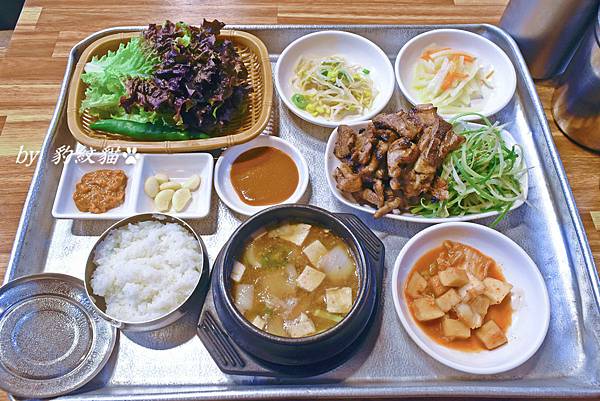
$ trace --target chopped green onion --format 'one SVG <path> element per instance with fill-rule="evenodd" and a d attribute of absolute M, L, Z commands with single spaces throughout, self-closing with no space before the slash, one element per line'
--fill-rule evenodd
<path fill-rule="evenodd" d="M 515 145 L 509 149 L 501 136 L 502 127 L 496 124 L 492 124 L 487 118 L 477 113 L 463 113 L 451 120 L 455 132 L 465 137 L 465 142 L 456 150 L 447 156 L 442 166 L 440 177 L 447 181 L 449 197 L 444 200 L 435 200 L 421 199 L 420 204 L 411 209 L 412 213 L 428 217 L 438 217 L 461 216 L 492 211 L 500 212 L 498 216 L 492 224 L 494 226 L 502 219 L 515 203 L 523 198 L 523 190 L 520 179 L 526 170 L 519 146 Z M 476 115 L 484 121 L 485 126 L 469 129 L 459 120 L 466 115 Z"/>
<path fill-rule="evenodd" d="M 337 56 L 322 58 L 301 58 L 295 68 L 291 83 L 294 93 L 291 99 L 292 103 L 300 109 L 305 110 L 315 116 L 320 116 L 333 121 L 340 120 L 349 115 L 362 114 L 372 107 L 374 100 L 378 93 L 371 78 L 365 74 L 369 72 L 361 66 L 349 64 L 345 59 Z M 305 103 L 293 100 L 298 100 L 297 95 L 305 96 Z"/>
<path fill-rule="evenodd" d="M 307 108 L 305 107 L 309 104 L 307 100 L 303 95 L 299 94 L 294 94 L 291 98 L 293 104 L 297 107 L 303 110 Z"/>

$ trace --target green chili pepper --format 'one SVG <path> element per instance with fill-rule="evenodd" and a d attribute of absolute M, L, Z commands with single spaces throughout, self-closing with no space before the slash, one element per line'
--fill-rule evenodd
<path fill-rule="evenodd" d="M 202 139 L 209 138 L 209 135 L 202 133 L 194 133 L 184 130 L 179 130 L 171 126 L 148 123 L 142 123 L 126 120 L 106 119 L 97 121 L 89 125 L 91 129 L 124 135 L 138 140 L 157 141 L 173 141 L 195 139 Z"/>

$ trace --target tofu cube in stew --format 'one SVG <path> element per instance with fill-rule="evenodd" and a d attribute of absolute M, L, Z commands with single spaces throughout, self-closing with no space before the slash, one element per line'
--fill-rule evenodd
<path fill-rule="evenodd" d="M 230 276 L 230 278 L 234 281 L 238 283 L 241 281 L 246 268 L 243 264 L 237 261 L 234 261 L 233 267 Z"/>
<path fill-rule="evenodd" d="M 313 241 L 313 242 L 303 249 L 303 252 L 307 257 L 313 266 L 317 266 L 318 263 L 322 256 L 324 256 L 328 251 L 326 247 L 318 240 Z"/>
<path fill-rule="evenodd" d="M 466 325 L 470 328 L 473 329 L 477 328 L 481 326 L 483 322 L 483 317 L 473 311 L 471 307 L 467 304 L 463 303 L 458 303 L 454 308 L 455 311 L 459 319 Z"/>
<path fill-rule="evenodd" d="M 490 306 L 490 300 L 487 296 L 483 295 L 479 295 L 472 300 L 471 300 L 469 304 L 474 312 L 480 315 L 480 316 L 484 316 L 487 314 L 489 306 Z"/>
<path fill-rule="evenodd" d="M 411 277 L 407 285 L 406 291 L 411 297 L 415 298 L 419 298 L 424 290 L 427 288 L 427 282 L 418 272 L 414 272 Z"/>
<path fill-rule="evenodd" d="M 413 300 L 412 306 L 416 319 L 420 321 L 427 321 L 437 319 L 444 316 L 444 312 L 437 306 L 434 299 L 430 297 L 424 297 Z"/>
<path fill-rule="evenodd" d="M 254 300 L 254 285 L 250 284 L 236 284 L 234 290 L 234 302 L 236 306 L 241 313 L 244 313 L 249 310 L 252 309 Z"/>
<path fill-rule="evenodd" d="M 352 307 L 353 304 L 352 299 L 352 289 L 349 287 L 344 287 L 340 288 L 330 288 L 326 289 L 326 297 L 327 312 L 334 313 L 348 313 Z"/>
<path fill-rule="evenodd" d="M 492 320 L 487 322 L 477 330 L 476 329 L 475 334 L 484 345 L 488 349 L 494 349 L 508 342 L 507 338 L 504 333 L 498 325 Z"/>
<path fill-rule="evenodd" d="M 309 266 L 306 266 L 300 275 L 296 279 L 296 284 L 301 288 L 309 292 L 314 291 L 322 282 L 326 277 L 325 273 L 324 273 Z"/>
<path fill-rule="evenodd" d="M 266 324 L 266 322 L 261 316 L 257 316 L 253 319 L 252 324 L 260 330 L 263 330 Z"/>
<path fill-rule="evenodd" d="M 435 299 L 435 303 L 445 313 L 449 311 L 456 305 L 461 302 L 461 300 L 456 290 L 455 289 L 451 289 L 439 297 Z"/>
<path fill-rule="evenodd" d="M 490 299 L 492 304 L 498 304 L 502 302 L 506 296 L 512 289 L 512 285 L 508 283 L 489 277 L 482 280 L 485 287 L 484 294 Z"/>
<path fill-rule="evenodd" d="M 440 280 L 439 275 L 435 274 L 437 275 L 435 275 L 429 279 L 428 284 L 430 288 L 433 292 L 436 297 L 438 297 L 445 293 L 448 289 L 449 287 L 443 286 Z"/>
<path fill-rule="evenodd" d="M 300 247 L 308 235 L 312 225 L 306 224 L 286 224 L 269 231 L 268 235 L 272 238 L 275 237 L 283 239 L 291 242 Z"/>
<path fill-rule="evenodd" d="M 451 340 L 458 339 L 466 339 L 470 338 L 471 334 L 471 330 L 464 323 L 459 320 L 447 318 L 442 320 L 442 329 L 444 337 L 445 337 Z"/>
<path fill-rule="evenodd" d="M 449 268 L 439 272 L 439 276 L 441 284 L 448 287 L 461 287 L 469 282 L 469 278 L 465 270 L 460 269 L 456 268 Z"/>
<path fill-rule="evenodd" d="M 307 336 L 316 332 L 316 329 L 314 324 L 308 316 L 303 312 L 296 319 L 292 320 L 284 320 L 284 327 L 286 331 L 290 336 L 294 338 L 303 337 Z"/>
<path fill-rule="evenodd" d="M 459 289 L 458 293 L 462 300 L 462 301 L 466 303 L 478 296 L 484 293 L 485 289 L 483 282 L 479 280 L 474 276 L 470 276 L 469 279 L 470 281 Z"/>

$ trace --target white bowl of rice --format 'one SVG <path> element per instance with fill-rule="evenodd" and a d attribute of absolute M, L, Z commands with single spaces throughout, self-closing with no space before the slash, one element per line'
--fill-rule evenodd
<path fill-rule="evenodd" d="M 130 217 L 120 221 L 108 229 L 98 240 L 91 251 L 86 267 L 85 282 L 88 295 L 102 316 L 114 325 L 124 330 L 137 331 L 155 330 L 171 324 L 183 315 L 187 301 L 191 299 L 207 269 L 203 244 L 191 227 L 183 221 L 172 216 L 155 213 L 149 213 Z"/>

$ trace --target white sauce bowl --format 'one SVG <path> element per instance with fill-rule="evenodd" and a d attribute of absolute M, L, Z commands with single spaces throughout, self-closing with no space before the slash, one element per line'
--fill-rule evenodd
<path fill-rule="evenodd" d="M 262 134 L 254 139 L 241 145 L 237 145 L 227 149 L 218 159 L 215 166 L 214 182 L 216 191 L 221 200 L 231 209 L 238 213 L 249 216 L 274 205 L 254 206 L 246 204 L 238 195 L 231 181 L 231 168 L 236 159 L 243 153 L 250 149 L 260 147 L 273 147 L 283 152 L 293 160 L 298 170 L 299 179 L 297 187 L 291 196 L 280 204 L 287 203 L 296 203 L 300 201 L 307 188 L 309 180 L 309 173 L 306 161 L 300 152 L 293 145 L 286 141 L 277 137 Z M 275 170 L 272 175 L 273 179 L 277 179 L 277 173 Z"/>

